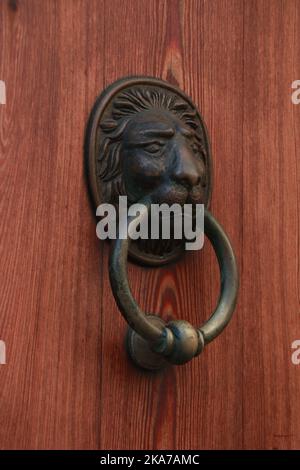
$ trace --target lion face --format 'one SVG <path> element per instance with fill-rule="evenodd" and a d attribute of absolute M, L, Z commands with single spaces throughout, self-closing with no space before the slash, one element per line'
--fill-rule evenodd
<path fill-rule="evenodd" d="M 158 204 L 196 204 L 203 203 L 206 207 L 209 203 L 212 185 L 211 180 L 211 159 L 207 132 L 202 117 L 191 101 L 184 93 L 162 80 L 145 77 L 133 77 L 119 80 L 106 89 L 96 102 L 90 117 L 87 133 L 86 147 L 88 152 L 89 165 L 88 169 L 92 194 L 97 205 L 103 202 L 114 204 L 117 208 L 120 196 L 128 196 L 128 205 L 138 202 L 146 196 L 151 196 L 151 202 Z M 130 243 L 129 253 L 134 259 L 147 264 L 163 264 L 176 258 L 183 250 L 184 241 L 175 239 L 144 240 L 140 239 Z"/>
<path fill-rule="evenodd" d="M 104 200 L 118 203 L 118 195 L 127 195 L 130 203 L 134 203 L 151 194 L 153 202 L 170 204 L 199 203 L 207 204 L 209 197 L 209 165 L 204 131 L 201 120 L 196 110 L 187 102 L 170 92 L 139 88 L 137 87 L 121 93 L 115 98 L 100 125 L 98 165 Z"/>
<path fill-rule="evenodd" d="M 171 204 L 176 203 L 183 204 L 188 202 L 195 203 L 204 203 L 206 191 L 206 176 L 205 163 L 200 145 L 198 145 L 194 130 L 190 128 L 175 115 L 170 112 L 154 109 L 138 113 L 132 118 L 124 131 L 122 145 L 120 150 L 125 190 L 130 201 L 136 202 L 146 195 L 151 194 L 153 202 Z"/>

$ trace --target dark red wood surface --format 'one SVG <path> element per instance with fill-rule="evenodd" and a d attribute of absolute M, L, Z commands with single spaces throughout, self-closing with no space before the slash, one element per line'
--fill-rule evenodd
<path fill-rule="evenodd" d="M 291 103 L 291 83 L 300 77 L 300 4 L 297 0 L 241 1 L 85 0 L 2 0 L 0 4 L 0 79 L 6 82 L 7 104 L 0 106 L 1 207 L 0 337 L 7 346 L 7 365 L 0 365 L 0 448 L 43 449 L 199 449 L 300 448 L 300 367 L 291 363 L 291 343 L 300 337 L 300 224 L 299 220 L 300 195 L 300 107 Z M 238 307 L 231 325 L 201 356 L 185 366 L 172 368 L 157 376 L 136 371 L 124 353 L 125 324 L 112 298 L 108 277 L 108 246 L 96 239 L 94 214 L 88 200 L 83 162 L 84 127 L 95 98 L 102 89 L 116 79 L 128 75 L 153 75 L 177 84 L 190 95 L 203 114 L 211 136 L 214 166 L 214 189 L 211 209 L 229 233 L 238 259 L 241 283 Z M 177 264 L 156 270 L 129 265 L 130 284 L 137 299 L 146 311 L 159 313 L 165 318 L 184 318 L 197 326 L 208 317 L 217 301 L 219 284 L 217 264 L 208 242 L 203 252 L 189 253 Z"/>

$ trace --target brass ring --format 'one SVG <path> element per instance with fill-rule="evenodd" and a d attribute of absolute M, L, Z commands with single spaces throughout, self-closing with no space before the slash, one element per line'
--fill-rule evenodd
<path fill-rule="evenodd" d="M 236 303 L 239 282 L 235 256 L 227 235 L 221 226 L 209 211 L 205 208 L 204 230 L 213 247 L 217 257 L 220 270 L 221 280 L 220 296 L 217 307 L 208 320 L 201 326 L 196 329 L 186 321 L 180 320 L 173 321 L 166 324 L 159 316 L 146 315 L 135 301 L 129 286 L 127 275 L 127 260 L 130 241 L 130 222 L 134 222 L 134 218 L 128 219 L 128 236 L 124 239 L 116 239 L 113 243 L 109 263 L 109 272 L 112 291 L 117 304 L 123 316 L 130 327 L 128 335 L 128 346 L 130 355 L 136 364 L 147 369 L 159 369 L 168 362 L 175 364 L 184 364 L 194 357 L 201 353 L 205 345 L 217 337 L 224 329 L 231 319 Z M 151 201 L 149 197 L 143 203 L 149 212 Z"/>

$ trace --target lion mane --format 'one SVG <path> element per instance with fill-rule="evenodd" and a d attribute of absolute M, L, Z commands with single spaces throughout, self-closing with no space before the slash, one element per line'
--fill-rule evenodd
<path fill-rule="evenodd" d="M 100 126 L 100 141 L 99 152 L 97 158 L 97 174 L 101 181 L 104 200 L 116 203 L 119 195 L 127 195 L 126 190 L 122 176 L 121 166 L 122 140 L 123 134 L 132 117 L 138 113 L 154 109 L 161 109 L 175 114 L 182 122 L 190 127 L 194 132 L 194 138 L 205 162 L 206 158 L 206 153 L 203 140 L 202 130 L 200 129 L 197 117 L 197 111 L 187 102 L 170 91 L 165 90 L 162 92 L 156 89 L 136 87 L 121 93 L 116 97 L 112 105 L 111 112 L 111 117 L 104 120 Z"/>

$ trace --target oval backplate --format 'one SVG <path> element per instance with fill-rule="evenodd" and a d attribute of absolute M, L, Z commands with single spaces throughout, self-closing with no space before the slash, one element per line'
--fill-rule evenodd
<path fill-rule="evenodd" d="M 102 203 L 110 203 L 117 205 L 118 195 L 127 195 L 130 203 L 138 202 L 134 200 L 130 200 L 129 191 L 124 180 L 122 154 L 122 131 L 132 118 L 146 109 L 154 108 L 172 113 L 197 134 L 197 143 L 200 142 L 205 165 L 206 181 L 202 202 L 208 207 L 210 202 L 212 187 L 212 164 L 209 140 L 207 130 L 201 115 L 189 97 L 179 89 L 160 79 L 149 77 L 129 77 L 118 80 L 106 88 L 97 99 L 91 112 L 87 126 L 85 142 L 85 154 L 90 191 L 95 208 Z M 184 250 L 184 240 L 138 240 L 131 243 L 129 251 L 130 258 L 142 264 L 155 266 L 165 264 L 177 259 Z"/>

